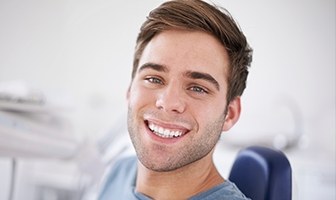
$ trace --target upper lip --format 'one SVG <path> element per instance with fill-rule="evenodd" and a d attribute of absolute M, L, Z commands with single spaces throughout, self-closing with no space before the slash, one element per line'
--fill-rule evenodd
<path fill-rule="evenodd" d="M 146 124 L 152 123 L 163 128 L 171 130 L 175 130 L 182 131 L 183 134 L 187 132 L 191 129 L 189 125 L 180 123 L 181 122 L 168 122 L 160 120 L 158 119 L 148 118 L 146 119 L 145 120 Z"/>

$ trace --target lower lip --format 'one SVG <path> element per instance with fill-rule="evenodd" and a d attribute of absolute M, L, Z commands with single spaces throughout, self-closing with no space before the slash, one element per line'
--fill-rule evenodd
<path fill-rule="evenodd" d="M 177 142 L 181 140 L 186 134 L 183 134 L 182 136 L 170 138 L 163 138 L 157 135 L 151 131 L 148 127 L 146 123 L 145 122 L 146 131 L 151 139 L 160 143 L 168 144 L 172 144 Z"/>

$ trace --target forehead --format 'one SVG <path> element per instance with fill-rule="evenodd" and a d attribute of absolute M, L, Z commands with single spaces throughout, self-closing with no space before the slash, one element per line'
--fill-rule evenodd
<path fill-rule="evenodd" d="M 229 64 L 229 59 L 225 47 L 214 37 L 206 33 L 198 31 L 168 30 L 157 35 L 147 44 L 139 61 L 139 66 L 149 62 L 167 66 L 171 71 L 182 72 L 187 70 L 205 72 L 210 74 L 220 80 L 226 80 L 226 74 Z"/>

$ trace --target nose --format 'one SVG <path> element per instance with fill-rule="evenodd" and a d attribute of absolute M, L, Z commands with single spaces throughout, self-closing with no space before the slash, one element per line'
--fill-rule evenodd
<path fill-rule="evenodd" d="M 166 112 L 178 113 L 182 113 L 185 111 L 186 107 L 186 102 L 184 96 L 183 98 L 184 93 L 181 90 L 178 85 L 171 84 L 162 89 L 159 93 L 156 100 L 156 107 L 161 110 L 163 110 Z"/>

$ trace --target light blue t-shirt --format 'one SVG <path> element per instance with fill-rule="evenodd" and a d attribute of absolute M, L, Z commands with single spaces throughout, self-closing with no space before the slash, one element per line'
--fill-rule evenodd
<path fill-rule="evenodd" d="M 137 170 L 137 161 L 136 157 L 129 157 L 120 160 L 116 162 L 107 178 L 103 188 L 99 196 L 99 200 L 109 200 L 113 199 L 120 200 L 150 200 L 152 199 L 143 194 L 139 193 L 135 191 L 135 182 Z M 190 198 L 189 200 L 248 200 L 235 185 L 235 184 L 229 181 L 226 181 L 221 184 L 212 188 L 209 190 L 198 194 Z"/>

